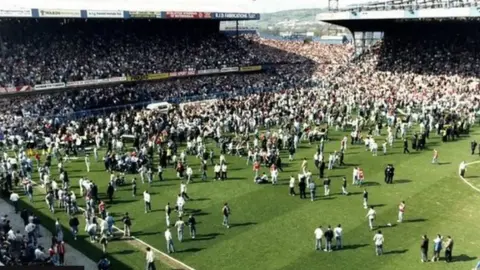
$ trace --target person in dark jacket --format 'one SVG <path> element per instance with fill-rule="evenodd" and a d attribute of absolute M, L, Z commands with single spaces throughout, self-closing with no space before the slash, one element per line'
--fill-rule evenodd
<path fill-rule="evenodd" d="M 78 218 L 75 216 L 71 216 L 69 221 L 69 225 L 71 228 L 72 234 L 74 235 L 74 239 L 77 240 L 77 238 L 79 222 Z"/>
<path fill-rule="evenodd" d="M 110 204 L 111 203 L 113 202 L 114 188 L 112 184 L 110 183 L 109 182 L 107 189 L 107 195 L 109 199 Z"/>
<path fill-rule="evenodd" d="M 403 146 L 403 152 L 404 154 L 408 153 L 408 154 L 410 153 L 408 149 L 408 143 L 407 139 L 404 139 Z"/>
<path fill-rule="evenodd" d="M 306 197 L 306 184 L 305 180 L 306 180 L 305 178 L 307 177 L 303 176 L 302 176 L 298 185 L 299 185 L 300 197 L 301 199 L 305 199 Z"/>
<path fill-rule="evenodd" d="M 334 235 L 334 234 L 332 230 L 330 225 L 329 225 L 324 233 L 324 235 L 326 242 L 326 249 L 323 251 L 331 252 L 332 250 L 332 242 Z"/>
<path fill-rule="evenodd" d="M 322 161 L 319 166 L 319 170 L 320 178 L 323 178 L 324 177 L 325 163 L 326 162 Z"/>
<path fill-rule="evenodd" d="M 426 234 L 422 236 L 421 251 L 421 261 L 424 262 L 428 262 L 428 256 L 429 240 Z"/>
<path fill-rule="evenodd" d="M 195 219 L 193 215 L 190 215 L 187 221 L 187 223 L 190 229 L 190 234 L 192 239 L 195 239 L 196 233 L 196 224 L 197 224 Z"/>

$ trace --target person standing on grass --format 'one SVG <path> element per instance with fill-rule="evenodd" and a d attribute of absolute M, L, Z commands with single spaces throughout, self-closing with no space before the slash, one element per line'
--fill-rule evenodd
<path fill-rule="evenodd" d="M 339 225 L 334 229 L 334 234 L 336 242 L 336 249 L 338 250 L 343 248 L 342 242 L 343 230 L 341 226 L 341 224 L 337 224 Z"/>
<path fill-rule="evenodd" d="M 322 239 L 324 235 L 321 224 L 318 228 L 316 228 L 314 232 L 315 238 L 315 250 L 322 250 Z"/>
<path fill-rule="evenodd" d="M 466 169 L 467 165 L 466 165 L 465 161 L 462 161 L 459 167 L 459 172 L 460 176 L 464 178 L 465 176 Z"/>
<path fill-rule="evenodd" d="M 376 211 L 375 211 L 373 206 L 371 206 L 367 213 L 366 217 L 367 217 L 369 224 L 370 231 L 371 230 L 373 230 L 374 225 L 374 221 L 376 217 Z"/>
<path fill-rule="evenodd" d="M 404 217 L 405 209 L 406 206 L 404 201 L 402 201 L 401 203 L 400 201 L 399 207 L 398 218 L 397 222 L 399 223 L 403 222 Z"/>
<path fill-rule="evenodd" d="M 183 180 L 180 185 L 180 193 L 185 200 L 189 200 L 190 198 L 187 193 L 187 186 Z"/>
<path fill-rule="evenodd" d="M 54 195 L 52 191 L 49 191 L 45 197 L 45 200 L 48 207 L 51 212 L 51 213 L 55 213 L 54 202 Z"/>
<path fill-rule="evenodd" d="M 207 160 L 202 160 L 201 168 L 202 174 L 201 179 L 202 177 L 202 181 L 206 181 L 208 179 L 207 174 Z"/>
<path fill-rule="evenodd" d="M 105 255 L 106 253 L 108 242 L 108 237 L 106 235 L 102 235 L 99 241 L 99 242 L 102 246 L 102 250 Z"/>
<path fill-rule="evenodd" d="M 381 230 L 379 230 L 375 235 L 373 238 L 373 240 L 375 244 L 375 251 L 377 256 L 379 256 L 383 254 L 383 251 L 384 237 Z"/>
<path fill-rule="evenodd" d="M 332 242 L 334 235 L 333 231 L 332 230 L 330 225 L 328 225 L 327 229 L 324 234 L 324 235 L 326 242 L 326 249 L 323 251 L 330 252 L 332 251 Z"/>
<path fill-rule="evenodd" d="M 295 196 L 296 194 L 294 189 L 295 183 L 295 179 L 292 174 L 290 177 L 289 185 L 289 189 L 290 189 L 289 193 L 291 196 Z"/>
<path fill-rule="evenodd" d="M 175 251 L 174 247 L 172 234 L 169 228 L 167 228 L 164 234 L 165 236 L 167 247 L 167 251 L 170 255 L 170 253 L 174 253 Z"/>
<path fill-rule="evenodd" d="M 432 165 L 433 164 L 438 164 L 438 152 L 435 148 L 433 151 Z"/>
<path fill-rule="evenodd" d="M 428 262 L 428 254 L 429 244 L 429 240 L 426 234 L 422 236 L 421 251 L 421 261 L 424 262 Z"/>
<path fill-rule="evenodd" d="M 114 190 L 114 186 L 110 183 L 109 182 L 107 189 L 107 194 L 109 201 L 110 204 L 114 203 L 113 202 Z"/>
<path fill-rule="evenodd" d="M 445 243 L 445 259 L 447 263 L 453 262 L 452 261 L 452 255 L 454 243 L 452 238 L 450 237 L 452 236 L 447 236 L 447 241 Z"/>
<path fill-rule="evenodd" d="M 103 220 L 104 219 L 106 218 L 106 203 L 105 205 L 104 201 L 100 201 L 100 203 L 98 207 L 99 211 Z"/>
<path fill-rule="evenodd" d="M 217 164 L 215 164 L 214 168 L 215 178 L 214 176 L 214 181 L 220 180 L 221 178 L 220 176 L 221 166 Z"/>
<path fill-rule="evenodd" d="M 226 163 L 224 162 L 221 166 L 221 180 L 223 181 L 227 179 L 227 170 L 228 168 Z"/>
<path fill-rule="evenodd" d="M 172 208 L 170 207 L 170 203 L 166 203 L 168 204 L 165 206 L 166 224 L 167 228 L 170 227 L 170 215 L 172 211 Z"/>
<path fill-rule="evenodd" d="M 78 218 L 75 216 L 71 216 L 69 220 L 69 225 L 71 228 L 72 233 L 74 237 L 74 240 L 77 240 L 78 229 L 79 223 L 80 225 Z"/>
<path fill-rule="evenodd" d="M 158 165 L 157 170 L 159 181 L 163 181 L 164 180 L 163 177 L 163 167 L 160 165 Z"/>
<path fill-rule="evenodd" d="M 10 200 L 12 203 L 14 207 L 15 213 L 18 213 L 18 202 L 20 198 L 19 194 L 12 191 L 12 193 L 10 195 Z"/>
<path fill-rule="evenodd" d="M 439 234 L 437 234 L 437 236 L 434 240 L 434 247 L 433 256 L 431 261 L 433 262 L 441 260 L 440 259 L 440 253 L 442 249 L 442 243 L 443 237 Z"/>
<path fill-rule="evenodd" d="M 227 228 L 230 228 L 229 221 L 229 217 L 231 213 L 230 207 L 229 207 L 228 203 L 225 203 L 222 209 L 223 219 L 223 223 L 221 224 Z"/>
<path fill-rule="evenodd" d="M 89 174 L 90 171 L 90 158 L 88 154 L 85 155 L 85 160 L 86 170 Z"/>
<path fill-rule="evenodd" d="M 154 254 L 153 249 L 152 251 L 150 247 L 147 247 L 146 250 L 146 270 L 155 270 L 156 268 L 154 263 L 155 257 L 154 259 Z"/>
<path fill-rule="evenodd" d="M 365 189 L 364 188 L 363 195 L 363 205 L 364 209 L 367 209 L 368 207 L 368 202 L 369 194 L 367 190 Z"/>
<path fill-rule="evenodd" d="M 308 185 L 310 193 L 311 201 L 313 202 L 315 200 L 316 190 L 316 186 L 314 181 L 312 180 L 311 180 Z"/>
<path fill-rule="evenodd" d="M 408 143 L 407 139 L 404 139 L 403 144 L 403 154 L 408 154 L 406 153 L 410 154 L 410 152 L 408 148 Z"/>
<path fill-rule="evenodd" d="M 324 196 L 329 196 L 330 192 L 330 185 L 331 181 L 328 177 L 326 178 L 325 178 L 323 183 L 324 185 Z"/>
<path fill-rule="evenodd" d="M 136 197 L 137 189 L 136 178 L 133 178 L 132 183 L 132 196 L 135 197 Z"/>
<path fill-rule="evenodd" d="M 181 194 L 178 194 L 176 204 L 176 210 L 178 211 L 178 215 L 181 216 L 183 215 L 183 211 L 185 203 L 185 200 Z"/>
<path fill-rule="evenodd" d="M 349 194 L 347 190 L 347 182 L 346 177 L 343 177 L 342 180 L 342 193 L 343 195 L 347 195 Z"/>
<path fill-rule="evenodd" d="M 122 219 L 122 221 L 124 225 L 124 231 L 123 236 L 126 237 L 130 237 L 131 235 L 131 224 L 132 226 L 131 220 L 129 216 L 128 212 L 126 212 Z"/>
<path fill-rule="evenodd" d="M 192 213 L 188 218 L 187 223 L 190 229 L 190 235 L 192 239 L 195 239 L 196 233 L 196 221 Z"/>
<path fill-rule="evenodd" d="M 187 166 L 186 172 L 187 180 L 187 184 L 191 183 L 189 182 L 192 181 L 193 183 L 193 170 L 191 166 Z"/>
<path fill-rule="evenodd" d="M 300 198 L 302 199 L 306 199 L 306 178 L 304 174 L 302 174 L 300 178 L 299 176 L 299 186 Z"/>
<path fill-rule="evenodd" d="M 182 217 L 180 216 L 174 226 L 177 228 L 177 237 L 180 243 L 181 241 L 182 243 L 183 239 L 185 223 L 182 219 Z"/>
<path fill-rule="evenodd" d="M 151 196 L 148 191 L 145 190 L 143 194 L 145 207 L 145 213 L 147 213 L 151 211 Z"/>
<path fill-rule="evenodd" d="M 106 221 L 107 223 L 108 229 L 108 233 L 111 237 L 113 234 L 113 226 L 115 222 L 115 221 L 113 217 L 110 213 L 107 213 Z"/>

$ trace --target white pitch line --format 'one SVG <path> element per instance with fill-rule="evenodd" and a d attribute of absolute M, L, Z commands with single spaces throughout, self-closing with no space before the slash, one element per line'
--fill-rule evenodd
<path fill-rule="evenodd" d="M 478 192 L 480 192 L 480 189 L 476 187 L 473 185 L 463 177 L 460 175 L 458 176 L 468 185 L 473 189 Z M 467 168 L 470 165 L 480 163 L 480 161 L 476 161 L 468 163 L 465 164 Z"/>
<path fill-rule="evenodd" d="M 131 240 L 132 239 L 140 243 L 145 246 L 146 246 L 155 251 L 163 256 L 164 256 L 185 268 L 187 270 L 195 270 L 195 269 L 178 260 L 163 252 L 154 247 L 142 240 L 135 237 L 131 236 Z M 124 231 L 114 225 L 113 228 L 122 233 L 124 233 Z M 40 187 L 37 183 L 32 180 L 31 182 L 35 185 L 35 186 Z M 81 207 L 79 207 L 77 208 L 83 212 L 85 212 L 85 209 Z M 100 217 L 97 217 L 97 219 L 102 220 Z M 41 189 L 43 192 L 43 189 L 42 188 L 38 188 Z"/>

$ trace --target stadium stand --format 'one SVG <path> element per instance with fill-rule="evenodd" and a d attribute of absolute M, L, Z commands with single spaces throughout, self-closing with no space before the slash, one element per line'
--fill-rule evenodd
<path fill-rule="evenodd" d="M 0 86 L 16 86 L 110 78 L 119 76 L 208 69 L 266 64 L 311 64 L 313 60 L 319 63 L 329 64 L 336 61 L 346 61 L 345 57 L 338 60 L 338 55 L 347 53 L 347 46 L 310 45 L 298 43 L 273 44 L 253 36 L 228 37 L 219 33 L 218 22 L 189 20 L 180 21 L 172 20 L 88 20 L 68 19 L 62 20 L 2 19 L 2 42 L 0 62 Z"/>

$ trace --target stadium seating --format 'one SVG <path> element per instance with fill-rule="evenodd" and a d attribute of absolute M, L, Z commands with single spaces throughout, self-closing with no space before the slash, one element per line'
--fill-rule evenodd
<path fill-rule="evenodd" d="M 349 47 L 337 45 L 303 44 L 303 42 L 287 42 L 275 43 L 250 36 L 228 37 L 218 33 L 218 24 L 211 24 L 207 22 L 200 24 L 191 21 L 127 20 L 123 21 L 115 20 L 36 20 L 2 19 L 2 41 L 0 61 L 0 86 L 18 86 L 106 78 L 131 75 L 181 71 L 191 69 L 196 70 L 236 66 L 263 64 L 294 63 L 309 65 L 317 63 L 345 63 L 349 58 L 340 55 L 346 55 L 353 50 Z"/>

